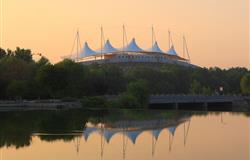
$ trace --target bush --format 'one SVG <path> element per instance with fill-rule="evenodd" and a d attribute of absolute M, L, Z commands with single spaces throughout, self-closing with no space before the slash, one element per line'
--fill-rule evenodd
<path fill-rule="evenodd" d="M 106 99 L 102 97 L 96 96 L 94 97 L 84 97 L 81 101 L 83 107 L 86 108 L 108 108 L 108 103 Z"/>
<path fill-rule="evenodd" d="M 133 107 L 140 108 L 144 108 L 148 106 L 149 96 L 148 88 L 146 82 L 143 80 L 139 80 L 135 82 L 131 82 L 128 84 L 126 92 L 125 92 L 120 96 L 119 101 L 123 108 L 124 107 L 129 108 Z"/>
<path fill-rule="evenodd" d="M 242 92 L 242 93 L 246 94 L 250 94 L 250 73 L 246 74 L 242 77 L 240 84 Z"/>

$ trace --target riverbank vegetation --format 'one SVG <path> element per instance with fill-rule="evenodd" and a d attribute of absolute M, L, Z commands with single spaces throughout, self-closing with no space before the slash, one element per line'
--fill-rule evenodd
<path fill-rule="evenodd" d="M 33 61 L 31 50 L 18 48 L 13 51 L 0 49 L 0 99 L 4 100 L 9 99 L 47 99 L 52 98 L 61 99 L 74 98 L 81 99 L 85 97 L 84 103 L 90 103 L 94 101 L 98 104 L 106 103 L 100 97 L 104 95 L 120 95 L 118 102 L 112 102 L 117 105 L 121 105 L 131 107 L 142 106 L 146 106 L 150 94 L 200 94 L 209 95 L 222 93 L 223 87 L 223 94 L 249 94 L 249 77 L 250 71 L 245 68 L 239 68 L 221 69 L 216 67 L 212 68 L 191 68 L 174 65 L 161 65 L 157 68 L 143 65 L 135 67 L 131 67 L 125 69 L 116 65 L 101 65 L 95 64 L 87 66 L 79 64 L 67 59 L 52 65 L 47 58 L 42 57 L 37 61 Z M 90 99 L 87 97 L 98 97 Z"/>

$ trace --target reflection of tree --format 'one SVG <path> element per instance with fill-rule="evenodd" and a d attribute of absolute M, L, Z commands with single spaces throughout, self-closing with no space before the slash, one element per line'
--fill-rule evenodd
<path fill-rule="evenodd" d="M 25 146 L 29 146 L 31 142 L 31 136 L 33 123 L 29 119 L 27 116 L 23 117 L 18 113 L 12 114 L 12 115 L 8 113 L 2 113 L 0 117 L 0 127 L 1 125 L 0 132 L 0 147 L 7 146 L 7 147 L 14 146 L 17 148 L 23 147 Z"/>
<path fill-rule="evenodd" d="M 18 132 L 14 132 L 10 133 L 10 132 L 4 135 L 1 134 L 1 136 L 3 140 L 1 140 L 0 147 L 6 146 L 7 147 L 15 146 L 17 148 L 26 147 L 24 146 L 29 146 L 31 142 L 31 138 L 30 133 L 26 133 L 22 132 L 23 133 Z"/>
<path fill-rule="evenodd" d="M 73 111 L 51 112 L 39 112 L 24 112 L 4 113 L 0 113 L 0 147 L 7 146 L 7 147 L 11 146 L 15 146 L 16 148 L 28 146 L 30 145 L 32 138 L 31 138 L 33 133 L 69 133 L 75 130 L 83 130 L 84 125 L 88 116 L 87 116 L 86 112 Z M 62 135 L 51 136 L 41 135 L 40 138 L 47 141 L 62 140 L 68 141 L 74 139 L 75 135 L 68 136 Z"/>
<path fill-rule="evenodd" d="M 44 141 L 51 142 L 59 140 L 63 140 L 65 142 L 69 142 L 73 140 L 78 136 L 80 135 L 64 135 L 66 134 L 62 135 L 64 134 L 60 135 L 53 135 L 50 134 L 46 135 L 39 135 L 39 138 Z"/>

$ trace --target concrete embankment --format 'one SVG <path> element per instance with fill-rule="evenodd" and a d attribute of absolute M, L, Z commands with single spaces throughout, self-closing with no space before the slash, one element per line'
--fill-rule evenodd
<path fill-rule="evenodd" d="M 23 111 L 42 110 L 62 110 L 73 109 L 77 109 L 81 108 L 81 104 L 79 101 L 69 102 L 64 102 L 60 100 L 41 100 L 27 101 L 23 100 L 25 101 L 0 101 L 0 112 L 9 111 Z"/>

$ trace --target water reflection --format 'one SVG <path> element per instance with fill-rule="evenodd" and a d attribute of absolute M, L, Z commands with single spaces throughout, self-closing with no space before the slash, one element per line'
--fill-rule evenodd
<path fill-rule="evenodd" d="M 115 135 L 120 135 L 122 138 L 120 142 L 123 144 L 123 156 L 125 159 L 127 145 L 128 141 L 135 145 L 136 143 L 137 138 L 141 135 L 146 132 L 149 133 L 152 138 L 152 147 L 151 145 L 152 151 L 152 156 L 154 155 L 158 139 L 158 138 L 163 131 L 167 131 L 169 136 L 169 152 L 172 148 L 176 129 L 182 124 L 184 124 L 184 132 L 183 130 L 184 136 L 184 143 L 182 144 L 186 145 L 188 133 L 189 131 L 191 121 L 190 117 L 185 116 L 175 120 L 171 119 L 162 119 L 140 120 L 132 120 L 134 121 L 126 120 L 122 121 L 112 122 L 105 123 L 103 122 L 96 124 L 89 122 L 86 124 L 86 128 L 84 129 L 83 134 L 85 140 L 87 143 L 89 138 L 92 134 L 96 134 L 100 135 L 101 153 L 101 157 L 103 156 L 105 144 L 108 145 L 112 139 Z"/>
<path fill-rule="evenodd" d="M 226 113 L 218 112 L 214 113 L 200 112 L 156 111 L 147 111 L 137 110 L 139 111 L 121 110 L 91 111 L 75 110 L 77 111 L 47 112 L 30 112 L 0 113 L 0 141 L 1 159 L 18 159 L 22 160 L 27 159 L 39 159 L 36 154 L 38 149 L 45 152 L 45 159 L 53 159 L 53 153 L 62 153 L 56 156 L 61 159 L 77 159 L 84 158 L 91 159 L 139 159 L 160 159 L 173 156 L 174 159 L 182 159 L 185 157 L 178 154 L 188 152 L 187 155 L 192 153 L 193 158 L 197 156 L 193 153 L 207 153 L 216 154 L 225 152 L 232 149 L 240 147 L 227 146 L 232 140 L 240 146 L 241 150 L 232 152 L 233 155 L 241 155 L 243 160 L 249 158 L 246 151 L 249 149 L 249 144 L 245 142 L 249 137 L 244 135 L 249 135 L 248 126 L 244 126 L 243 123 L 249 117 L 249 113 Z M 213 150 L 213 147 L 218 147 L 224 145 L 227 147 L 220 151 Z M 11 155 L 12 151 L 18 154 L 18 158 Z M 219 159 L 229 157 L 224 153 Z M 207 159 L 217 159 L 209 156 Z M 204 147 L 197 148 L 196 144 Z M 241 136 L 234 136 L 240 132 Z M 23 150 L 25 148 L 29 149 Z"/>

